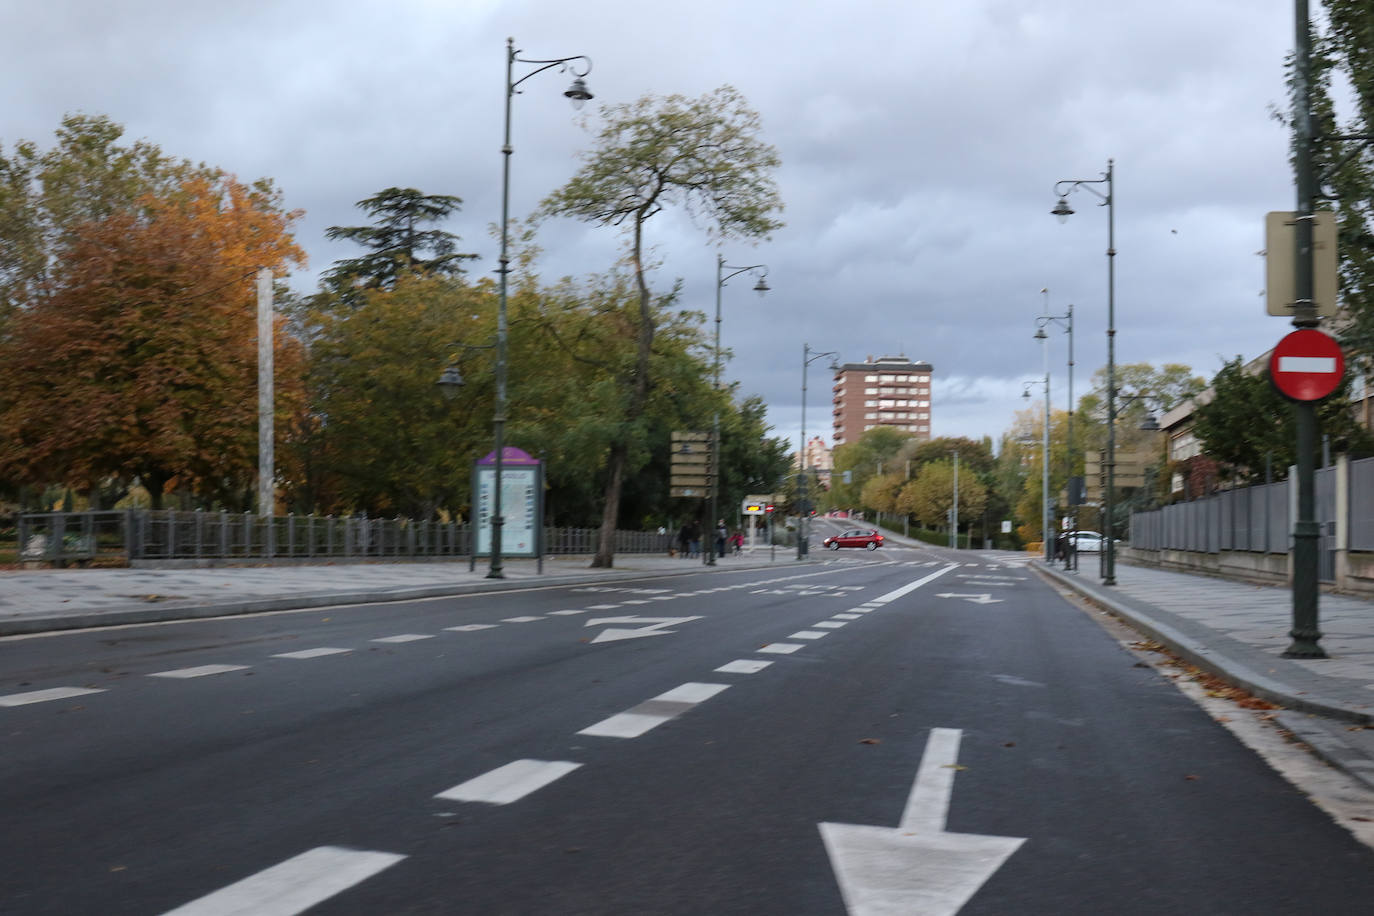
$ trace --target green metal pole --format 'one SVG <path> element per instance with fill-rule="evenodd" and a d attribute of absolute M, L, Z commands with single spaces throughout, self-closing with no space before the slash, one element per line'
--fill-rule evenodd
<path fill-rule="evenodd" d="M 1293 641 L 1282 656 L 1292 658 L 1324 658 L 1328 656 L 1319 643 L 1322 634 L 1319 628 L 1318 545 L 1319 527 L 1315 517 L 1315 450 L 1317 439 L 1316 403 L 1306 401 L 1295 403 L 1298 500 L 1293 533 L 1292 627 L 1290 634 Z M 1307 0 L 1296 0 L 1295 98 L 1294 103 L 1294 156 L 1297 197 L 1295 219 L 1295 300 L 1292 324 L 1300 329 L 1318 326 L 1313 289 L 1312 211 L 1316 188 L 1312 159 L 1313 135 L 1310 92 L 1311 66 L 1311 40 Z"/>

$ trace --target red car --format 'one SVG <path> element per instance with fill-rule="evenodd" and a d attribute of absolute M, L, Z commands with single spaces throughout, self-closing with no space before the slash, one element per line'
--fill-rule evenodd
<path fill-rule="evenodd" d="M 871 529 L 852 529 L 827 538 L 823 542 L 824 546 L 832 550 L 837 550 L 843 547 L 864 548 L 872 551 L 883 545 L 884 538 L 878 531 Z"/>

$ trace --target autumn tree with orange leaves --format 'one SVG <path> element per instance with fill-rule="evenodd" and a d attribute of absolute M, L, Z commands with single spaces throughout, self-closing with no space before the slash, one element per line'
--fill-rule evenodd
<path fill-rule="evenodd" d="M 288 229 L 297 214 L 284 211 L 278 193 L 265 181 L 250 186 L 220 172 L 181 165 L 175 182 L 166 182 L 53 233 L 42 276 L 28 285 L 33 292 L 13 304 L 0 335 L 0 478 L 26 485 L 64 484 L 88 492 L 106 478 L 138 479 L 158 506 L 169 487 L 233 509 L 249 498 L 256 469 L 256 309 L 254 275 L 259 266 L 277 271 L 304 260 Z M 299 346 L 278 333 L 276 358 L 278 429 L 303 408 Z"/>

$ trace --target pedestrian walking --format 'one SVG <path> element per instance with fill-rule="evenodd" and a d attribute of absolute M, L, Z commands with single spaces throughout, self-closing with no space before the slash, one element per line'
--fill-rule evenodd
<path fill-rule="evenodd" d="M 726 554 L 726 543 L 728 536 L 728 530 L 723 519 L 718 519 L 717 526 L 715 532 L 715 547 L 718 558 L 725 558 Z"/>
<path fill-rule="evenodd" d="M 741 532 L 737 530 L 731 536 L 730 541 L 732 548 L 732 553 L 737 556 L 741 555 L 743 546 L 744 538 Z"/>
<path fill-rule="evenodd" d="M 691 531 L 689 523 L 684 523 L 680 529 L 677 537 L 680 555 L 684 557 L 690 556 L 689 552 L 691 537 Z"/>
<path fill-rule="evenodd" d="M 700 553 L 702 533 L 700 524 L 696 521 L 690 522 L 689 535 L 688 557 L 695 557 Z"/>

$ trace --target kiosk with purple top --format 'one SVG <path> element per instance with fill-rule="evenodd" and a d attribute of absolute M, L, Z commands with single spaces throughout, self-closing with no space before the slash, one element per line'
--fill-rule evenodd
<path fill-rule="evenodd" d="M 538 571 L 542 574 L 543 502 L 543 466 L 541 461 L 514 447 L 502 448 L 501 474 L 501 507 L 502 517 L 501 552 L 503 556 L 534 558 L 538 560 Z M 491 557 L 496 470 L 496 455 L 494 451 L 474 463 L 472 492 L 473 502 L 474 543 L 469 568 L 474 569 L 477 557 Z"/>

